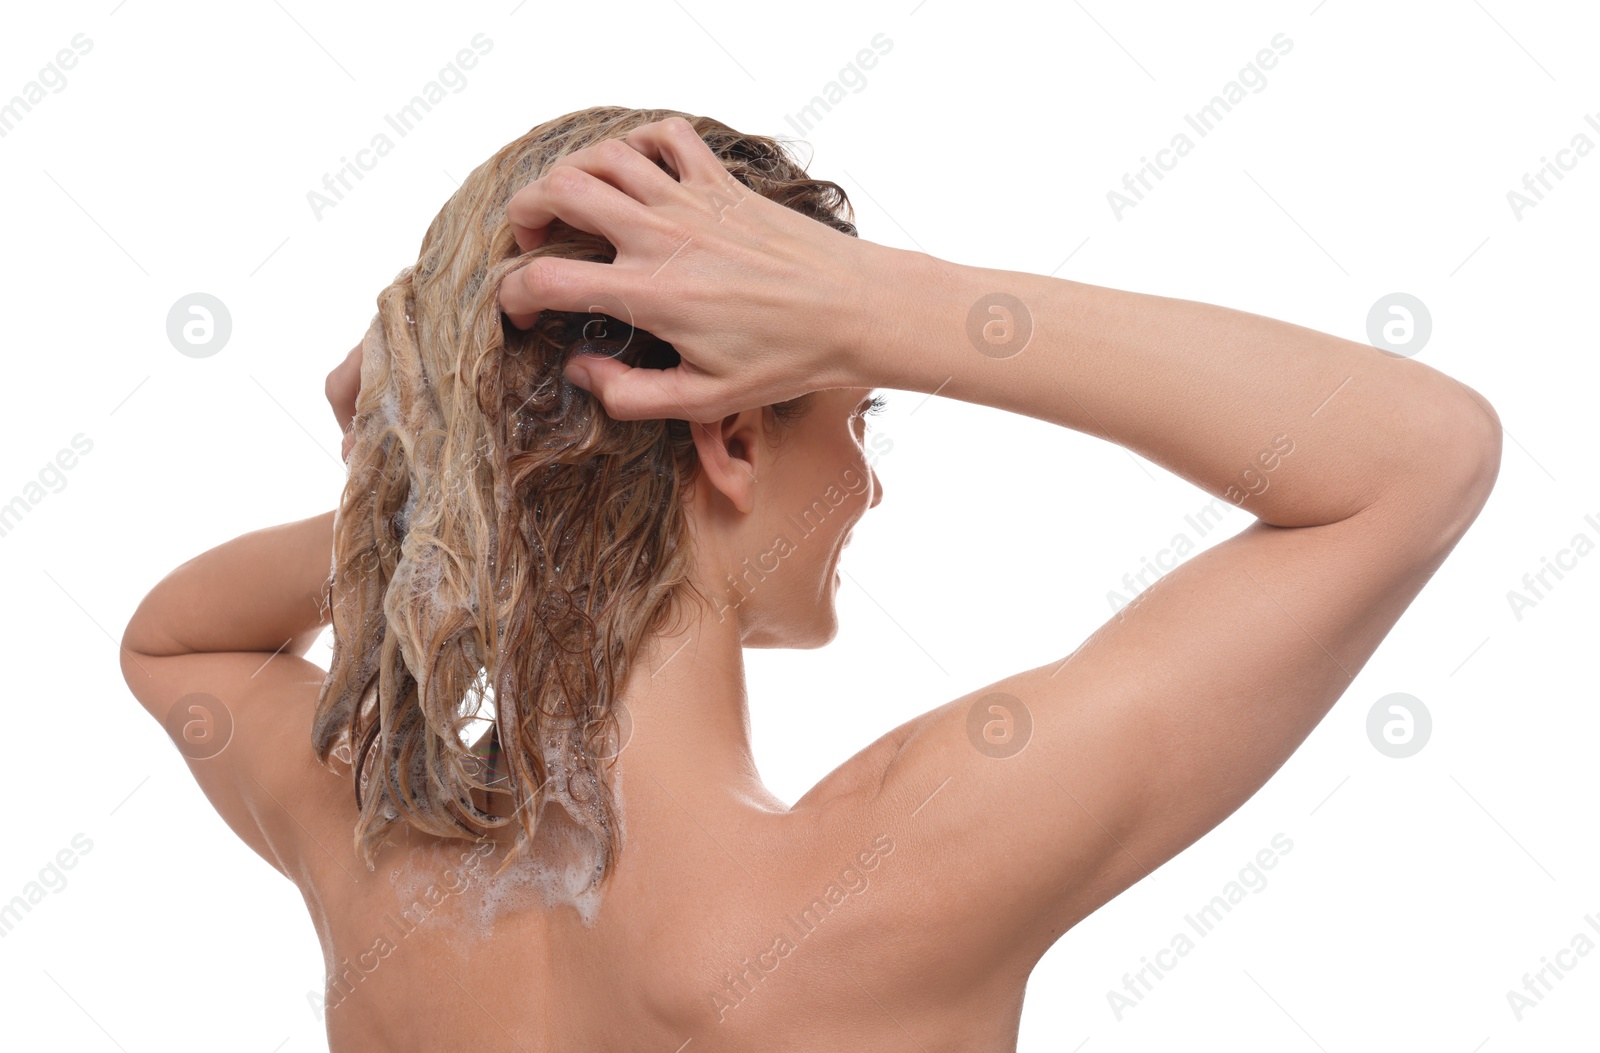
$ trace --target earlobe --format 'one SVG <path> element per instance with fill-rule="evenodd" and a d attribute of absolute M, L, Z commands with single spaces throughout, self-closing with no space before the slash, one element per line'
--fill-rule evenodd
<path fill-rule="evenodd" d="M 744 411 L 711 423 L 689 422 L 699 458 L 700 475 L 710 487 L 725 497 L 740 513 L 750 514 L 754 506 L 754 491 L 760 454 L 759 416 L 762 410 Z"/>

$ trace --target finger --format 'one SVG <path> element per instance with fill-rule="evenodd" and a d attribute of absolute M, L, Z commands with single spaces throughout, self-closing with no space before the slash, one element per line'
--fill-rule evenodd
<path fill-rule="evenodd" d="M 636 328 L 649 328 L 636 309 L 650 306 L 650 298 L 637 286 L 629 271 L 612 264 L 544 256 L 508 273 L 499 286 L 498 301 L 506 317 L 518 328 L 530 327 L 541 311 L 548 310 L 607 314 Z"/>
<path fill-rule="evenodd" d="M 356 398 L 359 391 L 363 344 L 359 342 L 341 363 L 328 375 L 324 390 L 341 430 L 347 428 L 354 417 Z"/>
<path fill-rule="evenodd" d="M 673 175 L 621 138 L 609 139 L 557 159 L 546 171 L 546 175 L 559 166 L 577 167 L 599 178 L 647 207 L 651 207 L 683 197 L 684 190 Z"/>
<path fill-rule="evenodd" d="M 521 251 L 527 252 L 543 244 L 547 237 L 549 223 L 558 218 L 574 228 L 605 237 L 621 250 L 622 246 L 612 233 L 653 229 L 654 223 L 643 205 L 604 180 L 575 165 L 554 165 L 547 173 L 518 190 L 507 202 L 506 216 Z"/>
<path fill-rule="evenodd" d="M 559 166 L 575 167 L 592 174 L 645 206 L 654 206 L 670 199 L 684 172 L 689 172 L 697 182 L 731 178 L 686 119 L 671 118 L 637 128 L 623 139 L 609 139 L 556 159 L 540 178 L 544 179 Z M 508 201 L 507 214 L 521 252 L 530 251 L 545 241 L 552 216 L 535 195 L 525 195 L 526 186 Z M 663 172 L 662 163 L 671 170 Z"/>
<path fill-rule="evenodd" d="M 616 359 L 604 356 L 580 355 L 570 359 L 563 373 L 567 379 L 597 396 L 610 417 L 616 420 L 675 419 L 709 422 L 720 419 L 723 414 L 718 406 L 708 403 L 703 394 L 692 389 L 704 386 L 688 383 L 688 372 L 681 365 L 667 370 L 630 366 Z"/>
<path fill-rule="evenodd" d="M 666 161 L 680 182 L 719 182 L 732 178 L 689 121 L 681 117 L 672 117 L 635 128 L 625 138 L 626 143 L 649 159 Z"/>

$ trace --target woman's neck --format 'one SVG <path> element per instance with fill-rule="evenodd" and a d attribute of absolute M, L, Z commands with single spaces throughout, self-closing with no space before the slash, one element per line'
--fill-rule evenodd
<path fill-rule="evenodd" d="M 650 797 L 665 794 L 695 815 L 694 809 L 751 808 L 763 811 L 787 811 L 787 805 L 767 791 L 758 774 L 751 749 L 742 646 L 737 621 L 704 614 L 682 618 L 683 628 L 646 640 L 619 689 L 613 709 L 616 720 L 618 752 L 606 760 L 614 791 L 620 796 L 623 784 L 640 789 L 652 782 Z M 493 786 L 505 787 L 508 766 L 493 726 L 474 744 Z M 508 794 L 496 793 L 488 800 L 477 791 L 474 802 L 495 816 L 511 816 L 515 807 Z"/>

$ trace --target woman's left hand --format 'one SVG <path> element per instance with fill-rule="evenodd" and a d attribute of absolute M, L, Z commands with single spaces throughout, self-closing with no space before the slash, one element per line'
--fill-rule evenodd
<path fill-rule="evenodd" d="M 356 410 L 356 401 L 360 387 L 363 344 L 359 342 L 349 353 L 344 361 L 328 374 L 325 385 L 325 393 L 344 436 L 341 453 L 341 458 L 347 461 L 354 439 L 353 421 Z"/>

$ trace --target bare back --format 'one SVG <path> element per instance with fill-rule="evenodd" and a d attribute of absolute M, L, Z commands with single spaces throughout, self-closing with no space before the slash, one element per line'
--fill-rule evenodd
<path fill-rule="evenodd" d="M 302 884 L 327 961 L 326 1021 L 333 1053 L 457 1049 L 821 1050 L 837 1048 L 1007 1050 L 1014 1049 L 1026 973 L 999 975 L 952 998 L 945 984 L 928 984 L 916 999 L 901 977 L 930 973 L 927 961 L 909 968 L 886 925 L 902 906 L 927 894 L 926 880 L 889 830 L 873 830 L 844 806 L 859 796 L 839 793 L 827 804 L 691 817 L 666 794 L 630 787 L 627 792 L 628 838 L 589 925 L 574 904 L 548 905 L 533 873 L 514 862 L 497 878 L 510 837 L 475 844 L 406 833 L 384 847 L 371 873 L 331 842 L 309 854 Z M 328 775 L 327 829 L 334 837 L 356 819 L 347 782 Z M 881 753 L 870 750 L 831 777 L 832 787 L 849 786 Z M 571 825 L 554 809 L 542 823 Z"/>

